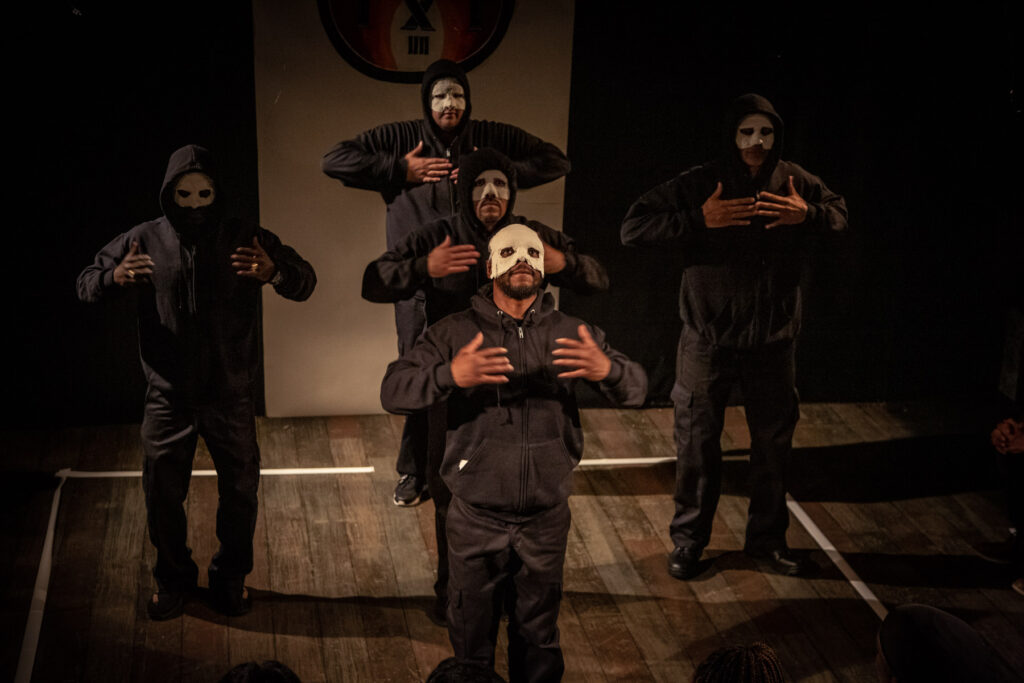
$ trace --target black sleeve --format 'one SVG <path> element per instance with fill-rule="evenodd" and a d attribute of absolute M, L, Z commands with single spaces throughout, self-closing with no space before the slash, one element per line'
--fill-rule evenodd
<path fill-rule="evenodd" d="M 557 147 L 513 125 L 488 121 L 477 121 L 474 127 L 474 144 L 479 147 L 491 147 L 503 153 L 511 160 L 516 171 L 517 187 L 525 189 L 541 185 L 566 175 L 571 170 L 571 164 L 563 152 Z"/>
<path fill-rule="evenodd" d="M 587 327 L 595 341 L 611 362 L 611 368 L 608 376 L 596 384 L 601 392 L 615 405 L 623 407 L 641 407 L 646 400 L 648 383 L 646 374 L 641 365 L 629 359 L 626 355 L 610 346 L 607 342 L 605 334 L 600 328 L 588 324 Z"/>
<path fill-rule="evenodd" d="M 274 288 L 276 292 L 285 298 L 296 301 L 303 301 L 309 298 L 316 286 L 316 275 L 312 266 L 306 261 L 291 247 L 283 244 L 276 234 L 261 227 L 257 231 L 259 243 L 274 263 L 275 267 L 282 277 L 281 281 Z"/>
<path fill-rule="evenodd" d="M 410 233 L 395 246 L 367 265 L 364 271 L 361 294 L 364 299 L 376 303 L 392 303 L 410 298 L 430 279 L 427 267 L 427 259 L 431 250 L 441 243 L 447 233 L 445 229 L 447 222 L 443 220 L 426 225 Z"/>
<path fill-rule="evenodd" d="M 398 414 L 409 414 L 425 410 L 438 401 L 445 398 L 458 388 L 451 375 L 451 363 L 456 351 L 445 339 L 443 321 L 437 325 L 431 326 L 409 351 L 388 366 L 381 387 L 381 404 L 386 411 Z"/>
<path fill-rule="evenodd" d="M 830 190 L 820 178 L 808 172 L 797 164 L 791 164 L 794 168 L 794 187 L 808 205 L 808 210 L 803 224 L 809 226 L 817 231 L 826 232 L 844 232 L 848 226 L 848 214 L 844 198 L 840 195 Z"/>
<path fill-rule="evenodd" d="M 629 209 L 621 227 L 621 240 L 624 245 L 648 247 L 668 245 L 684 247 L 690 243 L 703 237 L 707 229 L 703 217 L 702 201 L 696 200 L 689 171 L 656 187 L 640 197 Z"/>
<path fill-rule="evenodd" d="M 407 184 L 406 177 L 407 165 L 403 157 L 420 142 L 420 131 L 418 122 L 409 121 L 386 124 L 361 133 L 354 139 L 340 142 L 323 156 L 321 166 L 324 173 L 350 187 L 377 191 L 387 195 L 397 195 Z"/>
<path fill-rule="evenodd" d="M 609 280 L 606 270 L 595 258 L 578 252 L 575 241 L 570 237 L 537 221 L 527 221 L 526 224 L 537 232 L 544 243 L 557 249 L 565 254 L 566 264 L 564 269 L 548 278 L 551 283 L 583 295 L 606 291 L 609 287 Z"/>
<path fill-rule="evenodd" d="M 76 281 L 76 287 L 78 298 L 83 302 L 94 303 L 102 299 L 107 292 L 116 286 L 113 279 L 113 271 L 129 251 L 132 239 L 131 233 L 122 233 L 116 237 L 97 253 L 92 264 L 86 267 L 79 275 Z"/>

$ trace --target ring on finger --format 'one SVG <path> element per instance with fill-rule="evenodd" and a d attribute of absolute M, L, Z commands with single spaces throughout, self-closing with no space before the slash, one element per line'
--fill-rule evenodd
<path fill-rule="evenodd" d="M 258 269 L 258 264 L 257 262 L 253 262 L 251 265 L 251 271 L 256 272 Z"/>
<path fill-rule="evenodd" d="M 134 279 L 135 278 L 135 274 L 134 270 L 130 269 L 128 269 L 128 275 L 130 279 Z"/>

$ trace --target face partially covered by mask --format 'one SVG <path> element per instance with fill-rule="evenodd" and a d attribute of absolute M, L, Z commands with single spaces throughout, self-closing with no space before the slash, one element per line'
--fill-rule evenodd
<path fill-rule="evenodd" d="M 505 215 L 510 197 L 510 190 L 507 176 L 500 170 L 492 169 L 481 172 L 473 181 L 472 197 L 475 215 L 490 230 Z"/>
<path fill-rule="evenodd" d="M 765 151 L 771 150 L 774 142 L 774 125 L 768 117 L 762 114 L 751 114 L 741 120 L 737 128 L 735 141 L 737 146 L 741 151 L 761 144 Z"/>
<path fill-rule="evenodd" d="M 774 143 L 774 124 L 765 114 L 752 114 L 743 118 L 737 127 L 735 140 L 742 160 L 750 169 L 752 173 L 757 172 L 765 162 Z"/>
<path fill-rule="evenodd" d="M 192 230 L 201 226 L 210 219 L 216 197 L 216 192 L 212 179 L 203 172 L 190 172 L 182 175 L 175 184 L 173 191 L 173 201 L 177 208 L 176 215 L 184 219 L 184 223 L 176 221 L 176 225 L 181 229 Z"/>
<path fill-rule="evenodd" d="M 521 263 L 526 264 L 543 276 L 544 270 L 544 246 L 538 234 L 532 229 L 527 226 L 519 224 L 512 224 L 498 231 L 491 239 L 488 246 L 489 250 L 489 276 L 493 279 L 497 279 Z"/>
<path fill-rule="evenodd" d="M 452 78 L 442 78 L 433 83 L 431 91 L 430 106 L 435 123 L 443 130 L 450 130 L 457 126 L 466 108 L 466 100 L 463 87 L 458 81 Z"/>
<path fill-rule="evenodd" d="M 177 206 L 188 209 L 197 209 L 211 205 L 215 198 L 215 191 L 212 180 L 206 174 L 199 172 L 193 172 L 182 175 L 174 187 L 174 201 Z"/>

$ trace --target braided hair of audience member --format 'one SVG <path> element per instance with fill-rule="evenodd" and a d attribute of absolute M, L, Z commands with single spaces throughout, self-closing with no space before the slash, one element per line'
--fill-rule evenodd
<path fill-rule="evenodd" d="M 721 648 L 711 653 L 698 667 L 693 678 L 693 683 L 784 683 L 782 668 L 775 650 L 770 646 L 762 642 L 757 642 L 747 646 L 736 646 Z"/>

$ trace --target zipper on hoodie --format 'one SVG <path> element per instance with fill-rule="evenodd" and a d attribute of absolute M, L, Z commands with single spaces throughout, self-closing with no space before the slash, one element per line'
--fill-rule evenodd
<path fill-rule="evenodd" d="M 457 208 L 456 204 L 455 185 L 451 177 L 451 173 L 449 170 L 449 176 L 447 177 L 447 181 L 449 193 L 449 199 L 450 215 L 455 216 Z M 450 163 L 452 162 L 452 150 L 450 146 L 446 146 L 445 153 L 446 160 Z"/>
<path fill-rule="evenodd" d="M 524 394 L 522 414 L 521 418 L 522 428 L 521 473 L 520 510 L 526 510 L 526 493 L 528 489 L 528 457 L 529 453 L 528 430 L 529 404 L 528 397 Z M 527 372 L 525 350 L 525 340 L 523 326 L 517 322 L 516 327 L 518 334 L 519 357 L 522 376 L 525 384 Z"/>

